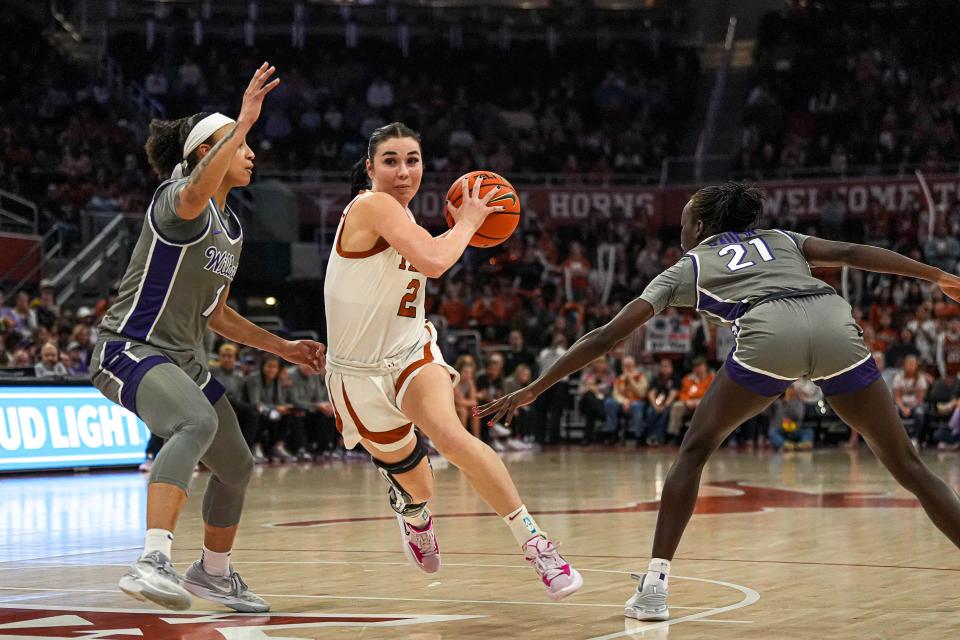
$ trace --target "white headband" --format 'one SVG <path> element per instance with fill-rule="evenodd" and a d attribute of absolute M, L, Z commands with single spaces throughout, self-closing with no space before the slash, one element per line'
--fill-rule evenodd
<path fill-rule="evenodd" d="M 191 130 L 188 135 L 184 144 L 182 156 L 184 161 L 180 163 L 172 170 L 171 178 L 178 179 L 186 176 L 187 164 L 187 159 L 191 153 L 219 129 L 228 124 L 235 124 L 235 120 L 221 113 L 217 112 L 210 115 L 199 121 Z"/>

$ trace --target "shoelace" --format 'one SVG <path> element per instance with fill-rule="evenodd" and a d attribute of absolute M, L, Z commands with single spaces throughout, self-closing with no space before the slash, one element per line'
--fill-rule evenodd
<path fill-rule="evenodd" d="M 436 552 L 436 546 L 432 535 L 432 531 L 419 532 L 411 528 L 412 536 L 415 543 L 423 555 L 434 555 Z"/>
<path fill-rule="evenodd" d="M 232 572 L 230 578 L 233 595 L 238 595 L 248 590 L 248 587 L 244 580 L 241 577 L 237 571 Z"/>
<path fill-rule="evenodd" d="M 560 543 L 553 543 L 547 542 L 548 546 L 546 550 L 542 550 L 538 547 L 533 547 L 537 550 L 537 555 L 527 560 L 534 566 L 540 575 L 546 575 L 551 578 L 562 571 L 563 566 L 567 564 L 561 556 L 558 551 Z M 547 572 L 551 570 L 555 572 L 552 576 Z"/>
<path fill-rule="evenodd" d="M 172 563 L 162 555 L 158 550 L 147 555 L 143 560 L 151 560 L 157 569 L 157 572 L 178 583 L 182 581 L 182 578 L 173 567 Z"/>

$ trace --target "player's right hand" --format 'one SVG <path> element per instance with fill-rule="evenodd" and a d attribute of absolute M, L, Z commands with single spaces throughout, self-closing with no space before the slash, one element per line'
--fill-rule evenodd
<path fill-rule="evenodd" d="M 943 274 L 937 283 L 944 294 L 955 301 L 960 302 L 960 278 L 956 275 L 945 272 Z"/>
<path fill-rule="evenodd" d="M 459 207 L 454 207 L 448 200 L 447 207 L 453 220 L 458 223 L 463 220 L 470 224 L 475 228 L 480 228 L 488 214 L 504 210 L 504 206 L 488 206 L 489 201 L 496 196 L 500 189 L 499 185 L 491 189 L 483 196 L 479 196 L 483 181 L 479 177 L 474 180 L 473 190 L 469 189 L 469 182 L 466 178 L 461 181 L 461 187 L 462 199 Z"/>
<path fill-rule="evenodd" d="M 260 115 L 264 97 L 280 83 L 280 79 L 276 78 L 268 82 L 271 75 L 276 71 L 275 67 L 271 66 L 265 61 L 254 74 L 244 93 L 240 112 L 237 119 L 238 125 L 244 126 L 248 129 L 256 122 Z"/>

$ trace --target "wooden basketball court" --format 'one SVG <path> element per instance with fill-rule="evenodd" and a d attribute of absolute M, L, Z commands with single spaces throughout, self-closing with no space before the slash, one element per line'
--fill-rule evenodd
<path fill-rule="evenodd" d="M 854 454 L 832 450 L 785 454 L 721 451 L 708 466 L 698 510 L 681 545 L 671 581 L 671 620 L 667 623 L 641 623 L 624 619 L 621 608 L 635 585 L 628 573 L 645 569 L 656 516 L 657 496 L 674 452 L 660 451 L 562 449 L 507 459 L 527 504 L 586 579 L 583 590 L 559 604 L 548 601 L 534 571 L 524 564 L 506 527 L 484 507 L 455 468 L 438 468 L 435 511 L 444 566 L 434 577 L 421 574 L 406 563 L 382 481 L 367 462 L 258 468 L 250 489 L 234 561 L 249 585 L 273 604 L 272 614 L 240 616 L 196 598 L 193 612 L 154 611 L 118 592 L 115 583 L 142 546 L 146 478 L 135 472 L 0 478 L 0 639 L 142 637 L 147 639 L 358 638 L 434 640 L 460 638 L 588 639 L 613 638 L 952 638 L 960 635 L 960 553 L 932 526 L 914 500 L 896 485 L 865 448 Z M 174 562 L 181 571 L 197 557 L 201 539 L 199 502 L 209 474 L 199 473 L 175 542 Z M 923 459 L 954 487 L 960 487 L 960 455 L 926 452 Z"/>

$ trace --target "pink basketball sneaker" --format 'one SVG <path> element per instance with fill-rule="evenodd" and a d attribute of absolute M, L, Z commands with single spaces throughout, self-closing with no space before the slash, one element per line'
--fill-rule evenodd
<path fill-rule="evenodd" d="M 525 558 L 536 570 L 544 585 L 548 596 L 552 601 L 560 600 L 576 592 L 583 584 L 582 576 L 571 565 L 567 563 L 559 553 L 556 546 L 549 540 L 537 535 L 528 540 L 523 547 Z"/>
<path fill-rule="evenodd" d="M 401 540 L 406 555 L 411 564 L 428 574 L 435 573 L 441 568 L 441 559 L 438 545 L 433 528 L 432 516 L 424 528 L 419 529 L 407 523 L 401 515 L 396 516 L 402 532 Z"/>

